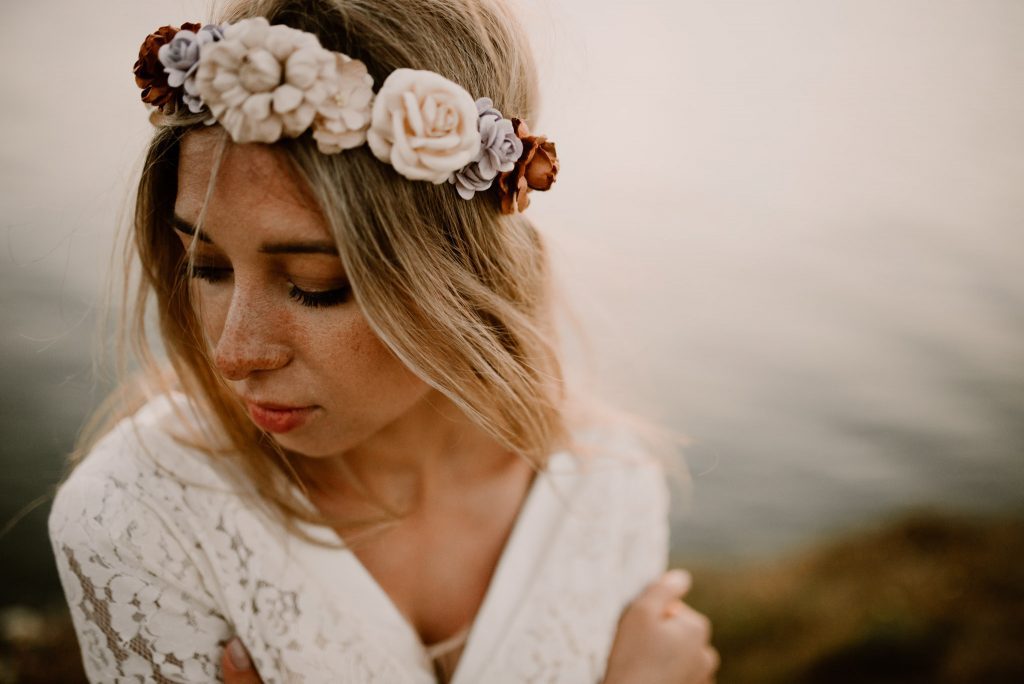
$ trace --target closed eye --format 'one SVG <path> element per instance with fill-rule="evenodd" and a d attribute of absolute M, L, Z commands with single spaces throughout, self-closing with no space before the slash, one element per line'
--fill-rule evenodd
<path fill-rule="evenodd" d="M 221 282 L 231 277 L 232 269 L 215 267 L 194 265 L 190 266 L 186 266 L 186 271 L 189 277 L 196 278 L 212 283 Z"/>
<path fill-rule="evenodd" d="M 341 287 L 324 290 L 304 290 L 292 283 L 289 290 L 289 297 L 306 307 L 315 308 L 329 307 L 341 304 L 349 300 L 351 296 L 351 286 L 347 283 Z M 228 280 L 234 274 L 231 268 L 198 265 L 194 264 L 190 266 L 185 264 L 185 272 L 188 277 L 202 280 L 211 283 L 219 283 Z"/>
<path fill-rule="evenodd" d="M 343 303 L 349 299 L 351 295 L 351 287 L 347 284 L 342 287 L 334 289 L 321 291 L 307 291 L 299 288 L 293 284 L 290 291 L 290 296 L 304 306 L 315 308 L 333 306 Z"/>

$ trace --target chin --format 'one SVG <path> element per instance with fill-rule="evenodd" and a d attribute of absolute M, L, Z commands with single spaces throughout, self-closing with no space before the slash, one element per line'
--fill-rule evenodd
<path fill-rule="evenodd" d="M 305 434 L 301 430 L 292 433 L 280 434 L 272 434 L 271 436 L 278 445 L 287 451 L 303 457 L 314 458 L 321 458 L 338 455 L 348 449 L 350 440 L 338 439 L 326 439 L 323 435 Z"/>

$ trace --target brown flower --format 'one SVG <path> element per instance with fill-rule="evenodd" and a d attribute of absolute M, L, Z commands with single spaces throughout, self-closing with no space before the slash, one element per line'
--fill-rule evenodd
<path fill-rule="evenodd" d="M 547 191 L 556 179 L 559 167 L 555 144 L 544 136 L 535 136 L 531 135 L 525 122 L 516 118 L 511 118 L 515 133 L 523 141 L 523 152 L 512 171 L 499 173 L 498 185 L 502 213 L 509 214 L 525 210 L 529 205 L 529 190 Z"/>
<path fill-rule="evenodd" d="M 133 67 L 136 84 L 142 89 L 141 98 L 143 102 L 159 107 L 162 111 L 173 112 L 177 103 L 177 89 L 168 85 L 168 77 L 158 57 L 158 52 L 161 46 L 171 41 L 179 29 L 171 26 L 163 26 L 146 37 L 139 50 L 139 56 Z M 198 23 L 184 23 L 180 29 L 196 31 L 202 26 Z"/>

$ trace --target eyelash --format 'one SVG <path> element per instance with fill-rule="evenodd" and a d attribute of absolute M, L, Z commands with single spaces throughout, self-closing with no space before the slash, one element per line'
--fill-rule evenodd
<path fill-rule="evenodd" d="M 315 308 L 334 306 L 345 302 L 349 296 L 349 285 L 344 287 L 331 290 L 312 292 L 301 290 L 293 284 L 289 293 L 290 297 L 304 306 Z"/>
<path fill-rule="evenodd" d="M 303 290 L 292 284 L 289 295 L 292 299 L 309 308 L 318 308 L 334 306 L 345 302 L 350 297 L 350 286 L 346 285 L 340 288 L 329 290 L 312 292 Z M 185 267 L 188 277 L 197 278 L 212 283 L 222 282 L 227 279 L 230 269 L 212 267 L 195 266 L 191 268 Z"/>

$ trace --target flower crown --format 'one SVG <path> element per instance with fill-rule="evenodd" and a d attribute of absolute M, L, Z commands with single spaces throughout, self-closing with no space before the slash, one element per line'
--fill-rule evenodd
<path fill-rule="evenodd" d="M 164 26 L 145 38 L 133 69 L 142 100 L 169 115 L 184 106 L 193 114 L 205 113 L 205 124 L 220 123 L 236 143 L 271 143 L 283 137 L 298 137 L 310 128 L 320 153 L 333 154 L 368 143 L 374 155 L 408 179 L 453 184 L 461 198 L 471 200 L 475 194 L 496 187 L 502 213 L 512 214 L 529 206 L 529 190 L 549 190 L 560 168 L 554 143 L 543 136 L 532 136 L 523 120 L 503 117 L 487 96 L 474 100 L 464 88 L 435 72 L 400 68 L 389 74 L 375 94 L 365 63 L 322 47 L 316 35 L 283 25 L 271 25 L 265 17 L 254 17 L 223 25 L 184 24 L 179 28 Z"/>

